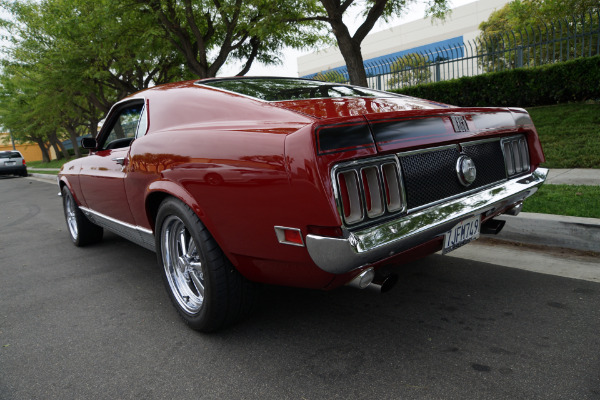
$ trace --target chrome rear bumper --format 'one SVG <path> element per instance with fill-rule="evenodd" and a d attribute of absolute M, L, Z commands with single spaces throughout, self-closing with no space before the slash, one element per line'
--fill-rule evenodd
<path fill-rule="evenodd" d="M 513 179 L 472 194 L 436 205 L 382 224 L 351 233 L 348 238 L 340 239 L 309 234 L 306 238 L 306 247 L 315 264 L 325 271 L 336 274 L 343 274 L 358 268 L 387 258 L 442 235 L 460 221 L 479 214 L 488 215 L 522 201 L 536 192 L 538 188 L 546 179 L 549 170 L 539 167 L 532 174 Z"/>

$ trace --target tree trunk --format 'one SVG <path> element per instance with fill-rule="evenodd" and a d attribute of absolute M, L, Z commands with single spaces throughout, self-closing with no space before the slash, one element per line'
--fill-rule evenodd
<path fill-rule="evenodd" d="M 77 140 L 78 136 L 75 128 L 71 127 L 66 127 L 68 134 L 69 132 L 69 137 L 73 147 L 75 157 L 77 158 L 81 157 L 81 154 Z"/>
<path fill-rule="evenodd" d="M 366 17 L 364 21 L 352 36 L 343 21 L 343 16 L 355 0 L 320 0 L 326 11 L 328 16 L 327 21 L 330 25 L 335 36 L 341 53 L 346 64 L 351 84 L 361 86 L 368 87 L 368 84 L 361 49 L 361 43 L 372 29 L 379 18 L 383 15 L 386 5 L 390 0 L 372 0 L 367 3 Z"/>
<path fill-rule="evenodd" d="M 43 160 L 41 160 L 45 163 L 49 163 L 50 162 L 50 158 L 49 153 L 47 149 L 43 140 L 41 139 L 32 139 L 39 147 L 41 151 Z"/>
<path fill-rule="evenodd" d="M 335 2 L 322 0 L 322 3 L 326 8 L 329 18 L 329 22 L 341 53 L 346 64 L 351 84 L 359 86 L 368 87 L 361 49 L 361 44 L 362 38 L 353 38 L 350 33 L 347 26 L 343 22 L 342 17 L 343 13 Z"/>
<path fill-rule="evenodd" d="M 64 158 L 68 160 L 70 157 L 70 153 L 69 155 L 68 151 L 62 143 L 58 138 L 56 134 L 56 132 L 54 132 L 48 135 L 50 143 L 54 148 L 57 155 L 57 159 L 61 159 Z"/>
<path fill-rule="evenodd" d="M 64 157 L 64 156 L 60 151 L 60 150 L 56 144 L 57 143 L 51 142 L 50 146 L 54 148 L 54 151 L 56 155 L 56 159 L 59 160 L 63 159 Z"/>
<path fill-rule="evenodd" d="M 342 40 L 338 37 L 338 43 L 340 51 L 346 64 L 351 84 L 359 86 L 368 87 L 368 83 L 361 51 L 361 45 L 350 38 L 344 38 L 347 40 Z"/>

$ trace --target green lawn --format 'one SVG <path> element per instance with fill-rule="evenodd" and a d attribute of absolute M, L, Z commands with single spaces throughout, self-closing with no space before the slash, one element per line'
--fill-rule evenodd
<path fill-rule="evenodd" d="M 529 108 L 528 110 L 537 129 L 547 161 L 541 166 L 548 168 L 600 168 L 600 104 L 592 104 L 575 103 Z"/>
<path fill-rule="evenodd" d="M 541 186 L 538 192 L 524 202 L 523 212 L 528 212 L 561 215 L 594 218 L 600 218 L 600 186 L 566 185 L 554 185 L 546 184 Z"/>
<path fill-rule="evenodd" d="M 63 164 L 67 162 L 69 160 L 53 160 L 48 163 L 45 163 L 41 161 L 27 161 L 27 165 L 28 169 L 43 168 L 61 168 Z"/>

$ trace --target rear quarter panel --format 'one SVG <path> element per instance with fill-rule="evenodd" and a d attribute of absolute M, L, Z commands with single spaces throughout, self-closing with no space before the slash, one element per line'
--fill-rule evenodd
<path fill-rule="evenodd" d="M 325 214 L 331 219 L 331 210 L 316 179 L 303 179 L 312 190 L 305 192 L 305 186 L 292 185 L 290 179 L 290 162 L 306 165 L 310 171 L 315 172 L 313 143 L 299 143 L 292 153 L 293 161 L 286 157 L 286 137 L 302 129 L 310 134 L 310 126 L 314 119 L 292 112 L 269 106 L 262 102 L 232 96 L 232 102 L 226 107 L 213 100 L 211 92 L 201 103 L 193 104 L 198 98 L 149 97 L 150 130 L 145 136 L 132 143 L 125 187 L 136 224 L 154 230 L 153 217 L 149 211 L 148 199 L 165 194 L 179 198 L 194 210 L 228 257 L 241 272 L 251 280 L 287 285 L 321 288 L 331 281 L 331 276 L 314 266 L 305 249 L 278 243 L 274 226 L 287 226 L 301 228 L 306 235 L 306 224 L 320 222 Z"/>

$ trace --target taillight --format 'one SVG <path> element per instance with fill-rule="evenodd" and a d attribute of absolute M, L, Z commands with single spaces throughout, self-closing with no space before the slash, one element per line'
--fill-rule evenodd
<path fill-rule="evenodd" d="M 382 193 L 383 191 L 379 170 L 376 166 L 369 166 L 362 169 L 361 173 L 363 185 L 366 204 L 365 204 L 366 212 L 369 218 L 374 218 L 381 215 L 385 212 Z"/>
<path fill-rule="evenodd" d="M 359 185 L 359 179 L 357 171 L 353 170 L 338 173 L 338 179 L 341 198 L 343 215 L 346 223 L 351 224 L 355 223 L 363 219 L 363 207 L 360 194 Z"/>
<path fill-rule="evenodd" d="M 401 212 L 406 208 L 399 166 L 396 157 L 387 157 L 365 162 L 352 162 L 336 166 L 332 175 L 336 186 L 336 196 L 341 215 L 346 225 L 354 225 L 381 217 L 389 214 Z"/>
<path fill-rule="evenodd" d="M 402 191 L 400 185 L 400 178 L 398 172 L 397 163 L 387 163 L 382 165 L 382 169 L 384 181 L 384 185 L 386 196 L 386 205 L 389 212 L 396 212 L 402 210 L 403 206 L 402 195 Z"/>
<path fill-rule="evenodd" d="M 502 140 L 502 148 L 504 155 L 507 175 L 510 177 L 530 170 L 530 163 L 527 143 L 524 136 L 518 136 L 505 139 Z"/>

